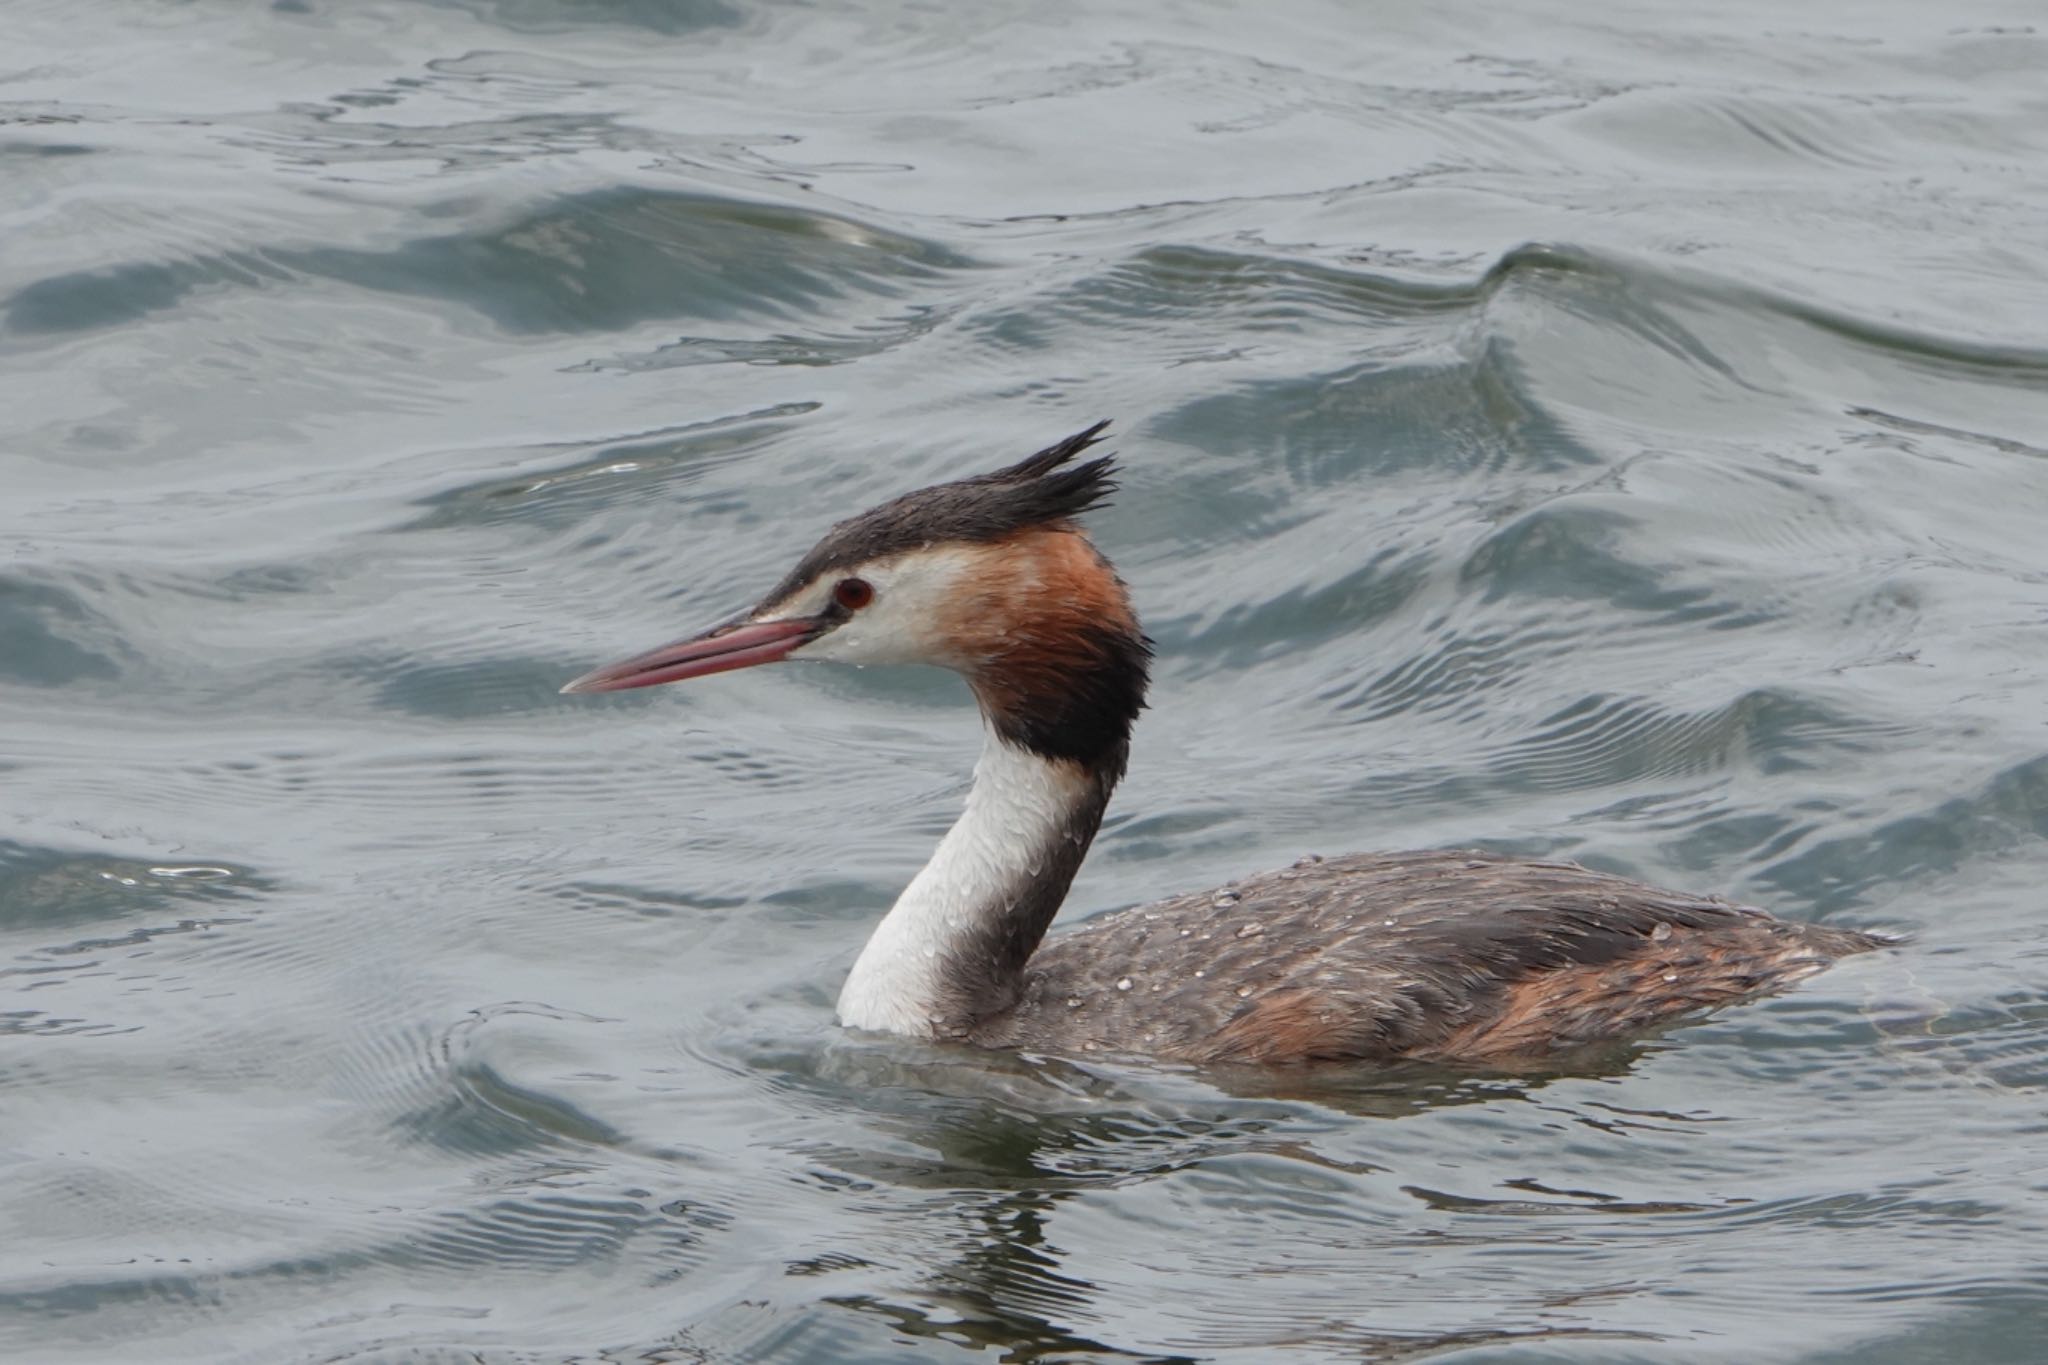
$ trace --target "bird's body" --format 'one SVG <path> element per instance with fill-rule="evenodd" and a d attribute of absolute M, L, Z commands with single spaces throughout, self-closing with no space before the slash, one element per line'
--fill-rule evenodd
<path fill-rule="evenodd" d="M 1322 859 L 1101 917 L 1040 944 L 1095 834 L 1128 755 L 1130 727 L 1143 703 L 1150 654 L 1122 583 L 1072 519 L 1110 491 L 1108 460 L 1069 464 L 1102 430 L 1099 425 L 1003 471 L 915 492 L 837 526 L 754 611 L 702 635 L 585 675 L 564 691 L 603 691 L 672 681 L 788 657 L 941 664 L 968 677 L 988 732 L 965 812 L 875 931 L 850 972 L 838 1009 L 848 1026 L 938 1040 L 1060 1054 L 1114 1053 L 1204 1064 L 1421 1061 L 1496 1064 L 1622 1038 L 1787 984 L 1886 940 L 1860 932 L 1790 922 L 1725 901 L 1676 893 L 1573 865 L 1477 852 L 1370 854 Z"/>
<path fill-rule="evenodd" d="M 1835 957 L 1875 946 L 1867 935 L 1788 922 L 1719 900 L 1662 891 L 1566 862 L 1535 861 L 1470 850 L 1313 857 L 1281 870 L 1100 917 L 1047 941 L 1028 967 L 1018 1006 L 981 1024 L 968 1038 L 978 1044 L 1066 1054 L 1136 1050 L 1162 1058 L 1211 1064 L 1334 1061 L 1505 1062 L 1624 1038 L 1777 987 L 1825 968 Z"/>

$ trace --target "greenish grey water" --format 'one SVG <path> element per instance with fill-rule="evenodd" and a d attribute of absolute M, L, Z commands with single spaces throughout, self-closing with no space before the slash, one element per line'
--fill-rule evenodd
<path fill-rule="evenodd" d="M 2048 232 L 2048 35 L 2033 4 L 1265 6 L 797 6 L 556 0 L 160 5 L 10 6 L 0 92 L 0 1351 L 11 1361 L 2033 1361 L 2048 1333 Z M 614 699 L 556 697 L 567 676 L 748 602 L 836 515 L 910 486 L 1010 459 L 1104 415 L 1118 418 L 1126 491 L 1096 522 L 1161 647 L 1154 709 L 1068 919 L 1322 851 L 1478 843 L 1559 854 L 1813 918 L 1911 931 L 1914 943 L 1564 1076 L 1220 1077 L 985 1057 L 842 1036 L 830 1020 L 839 973 L 959 803 L 976 722 L 949 678 L 788 668 Z"/>

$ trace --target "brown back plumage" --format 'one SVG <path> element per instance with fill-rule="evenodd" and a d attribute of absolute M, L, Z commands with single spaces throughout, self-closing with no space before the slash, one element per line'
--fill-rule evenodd
<path fill-rule="evenodd" d="M 1868 934 L 1785 921 L 1727 901 L 1672 892 L 1578 866 L 1471 851 L 1438 851 L 1306 860 L 1292 868 L 1099 918 L 1039 949 L 1018 1007 L 986 1024 L 980 1042 L 1061 1052 L 1133 1052 L 1193 1062 L 1270 1064 L 1338 1060 L 1497 1064 L 1625 1037 L 1776 988 L 1887 941 Z"/>

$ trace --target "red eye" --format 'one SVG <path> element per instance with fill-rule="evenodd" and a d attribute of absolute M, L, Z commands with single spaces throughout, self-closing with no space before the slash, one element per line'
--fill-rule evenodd
<path fill-rule="evenodd" d="M 862 609 L 871 603 L 875 595 L 873 586 L 861 578 L 849 578 L 838 581 L 833 590 L 833 599 L 838 606 L 850 611 Z"/>

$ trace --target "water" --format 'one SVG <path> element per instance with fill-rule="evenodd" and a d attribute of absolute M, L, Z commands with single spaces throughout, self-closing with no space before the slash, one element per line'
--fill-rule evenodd
<path fill-rule="evenodd" d="M 2048 1317 L 2048 688 L 2047 37 L 2034 4 L 1267 6 L 769 6 L 746 3 L 145 4 L 10 6 L 0 99 L 0 1351 L 10 1361 L 2000 1361 L 2034 1360 Z M 857 944 L 958 807 L 977 727 L 951 678 L 788 668 L 617 698 L 558 698 L 562 680 L 749 602 L 838 514 L 906 487 L 1007 461 L 1105 415 L 1118 419 L 1126 492 L 1094 521 L 1161 646 L 1155 707 L 1068 918 L 1324 851 L 1474 843 L 1546 853 L 1917 940 L 1571 1075 L 1222 1077 L 985 1057 L 842 1036 L 830 1004 Z"/>

